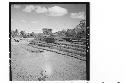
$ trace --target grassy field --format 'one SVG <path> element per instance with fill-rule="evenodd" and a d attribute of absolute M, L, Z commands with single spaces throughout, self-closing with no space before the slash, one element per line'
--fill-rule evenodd
<path fill-rule="evenodd" d="M 29 81 L 35 81 L 52 80 L 56 80 L 54 81 L 61 80 L 85 80 L 86 78 L 86 62 L 69 56 L 63 55 L 48 51 L 31 47 L 32 46 L 28 46 L 28 44 L 27 40 L 21 40 L 20 42 L 16 42 L 12 41 L 11 44 L 11 60 L 12 80 Z"/>

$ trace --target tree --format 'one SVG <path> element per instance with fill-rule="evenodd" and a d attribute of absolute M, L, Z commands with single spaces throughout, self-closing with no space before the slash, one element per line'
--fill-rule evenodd
<path fill-rule="evenodd" d="M 52 29 L 43 28 L 42 31 L 43 29 L 43 34 L 47 35 L 51 35 L 52 33 Z"/>
<path fill-rule="evenodd" d="M 14 37 L 18 37 L 19 35 L 18 30 L 17 28 L 14 32 L 12 29 L 11 34 L 11 36 Z"/>
<path fill-rule="evenodd" d="M 65 32 L 66 38 L 64 38 L 68 41 L 71 41 L 73 39 L 79 39 L 87 37 L 86 36 L 86 20 L 81 20 L 79 24 L 73 29 L 67 29 L 66 34 Z"/>
<path fill-rule="evenodd" d="M 24 38 L 28 37 L 27 36 L 25 32 L 26 31 L 20 31 L 20 36 Z"/>
<path fill-rule="evenodd" d="M 19 35 L 18 30 L 17 28 L 15 31 L 15 35 L 18 36 Z"/>
<path fill-rule="evenodd" d="M 68 31 L 65 30 L 61 30 L 63 31 L 58 31 L 57 34 L 58 37 L 66 37 L 66 32 Z"/>
<path fill-rule="evenodd" d="M 76 37 L 79 38 L 85 38 L 86 36 L 86 20 L 81 20 L 79 25 L 76 26 L 76 28 L 74 28 L 76 33 Z"/>
<path fill-rule="evenodd" d="M 35 37 L 35 33 L 33 31 L 31 34 L 30 32 L 30 37 Z"/>
<path fill-rule="evenodd" d="M 75 29 L 67 29 L 66 36 L 67 37 L 75 37 L 75 33 L 76 34 L 74 30 Z"/>

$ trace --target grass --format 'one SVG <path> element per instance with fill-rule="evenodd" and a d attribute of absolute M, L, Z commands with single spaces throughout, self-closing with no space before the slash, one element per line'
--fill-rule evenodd
<path fill-rule="evenodd" d="M 21 42 L 14 44 L 12 42 L 11 57 L 12 75 L 13 80 L 32 81 L 30 80 L 37 81 L 55 80 L 85 80 L 86 78 L 86 62 L 75 58 L 60 54 L 59 54 L 52 52 L 32 47 L 27 45 L 27 43 L 22 43 Z"/>

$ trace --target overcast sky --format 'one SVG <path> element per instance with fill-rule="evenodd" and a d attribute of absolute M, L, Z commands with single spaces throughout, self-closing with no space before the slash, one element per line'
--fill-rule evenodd
<path fill-rule="evenodd" d="M 86 5 L 84 4 L 38 4 L 40 5 L 36 4 L 25 4 L 27 5 L 21 4 L 17 4 L 19 5 L 11 5 L 11 26 L 12 30 L 18 29 L 19 31 L 24 30 L 27 32 L 35 32 L 37 33 L 42 32 L 42 28 L 49 28 L 53 29 L 53 32 L 55 32 L 65 29 L 71 29 L 75 27 L 77 25 L 78 25 L 81 19 L 85 19 L 86 9 Z"/>

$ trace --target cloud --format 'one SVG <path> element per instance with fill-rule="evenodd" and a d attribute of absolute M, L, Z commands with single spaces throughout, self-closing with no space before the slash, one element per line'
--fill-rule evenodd
<path fill-rule="evenodd" d="M 57 6 L 52 7 L 48 8 L 48 15 L 51 16 L 62 16 L 68 13 L 67 9 Z"/>
<path fill-rule="evenodd" d="M 24 12 L 28 12 L 28 13 L 32 12 L 35 8 L 35 6 L 33 5 L 27 5 L 23 10 Z"/>
<path fill-rule="evenodd" d="M 80 12 L 76 13 L 71 13 L 70 16 L 71 18 L 82 19 L 86 19 L 86 17 L 85 12 Z"/>
<path fill-rule="evenodd" d="M 36 13 L 47 13 L 48 11 L 48 9 L 46 7 L 36 6 L 36 11 L 35 9 Z"/>
<path fill-rule="evenodd" d="M 17 9 L 21 7 L 20 5 L 13 5 L 13 8 L 17 8 Z"/>
<path fill-rule="evenodd" d="M 47 8 L 46 7 L 36 6 L 32 5 L 28 5 L 22 10 L 25 12 L 29 12 L 29 13 L 33 11 L 34 11 L 38 14 L 42 14 L 40 13 L 50 16 L 62 16 L 68 13 L 67 9 L 63 8 L 59 6 L 55 6 Z"/>

